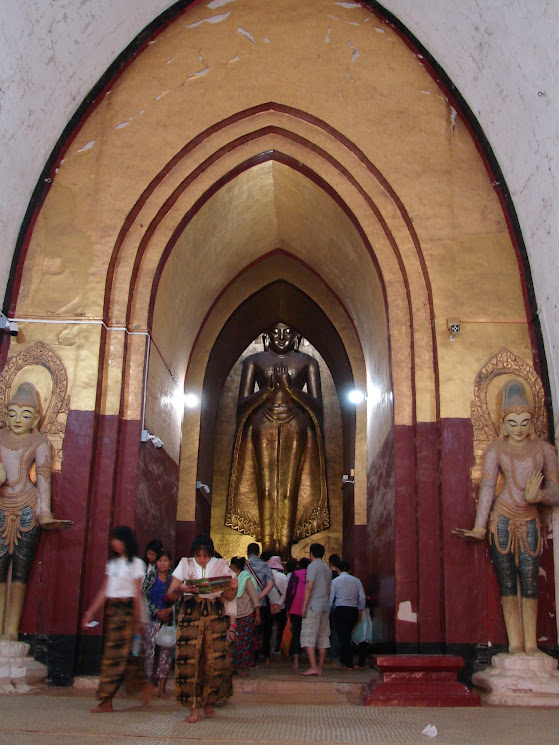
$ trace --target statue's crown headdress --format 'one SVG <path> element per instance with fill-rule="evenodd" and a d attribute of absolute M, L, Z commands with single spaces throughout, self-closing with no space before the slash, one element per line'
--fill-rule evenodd
<path fill-rule="evenodd" d="M 533 414 L 534 408 L 528 398 L 524 384 L 516 378 L 507 382 L 503 388 L 502 399 L 502 404 L 501 419 L 503 420 L 507 415 L 512 413 L 519 414 L 525 412 Z"/>
<path fill-rule="evenodd" d="M 9 401 L 7 405 L 14 404 L 22 407 L 24 406 L 32 408 L 39 411 L 40 405 L 37 393 L 35 388 L 31 383 L 23 382 L 18 386 L 16 391 Z"/>

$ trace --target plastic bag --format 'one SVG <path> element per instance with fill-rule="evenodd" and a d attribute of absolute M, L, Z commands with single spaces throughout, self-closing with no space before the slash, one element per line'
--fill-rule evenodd
<path fill-rule="evenodd" d="M 373 640 L 373 627 L 369 609 L 365 608 L 362 612 L 360 621 L 354 629 L 352 633 L 352 642 L 356 644 L 367 642 L 371 643 Z"/>

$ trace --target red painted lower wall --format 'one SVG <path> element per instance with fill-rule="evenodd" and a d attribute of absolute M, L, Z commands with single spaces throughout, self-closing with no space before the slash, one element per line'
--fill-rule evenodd
<path fill-rule="evenodd" d="M 471 422 L 466 419 L 446 419 L 437 424 L 419 424 L 416 428 L 396 426 L 387 437 L 368 471 L 367 525 L 353 528 L 354 571 L 364 580 L 368 593 L 374 594 L 386 640 L 412 644 L 504 644 L 506 640 L 495 577 L 486 546 L 463 541 L 450 533 L 453 527 L 471 527 L 476 511 L 469 474 L 473 459 Z M 149 538 L 158 537 L 174 549 L 175 558 L 188 555 L 194 535 L 208 531 L 211 506 L 202 494 L 196 494 L 196 521 L 176 521 L 178 467 L 164 451 L 139 442 L 140 422 L 124 422 L 115 417 L 97 417 L 91 412 L 71 411 L 68 416 L 61 473 L 53 476 L 53 510 L 57 516 L 74 520 L 72 529 L 42 536 L 30 579 L 21 627 L 23 632 L 73 636 L 78 633 L 81 610 L 90 603 L 103 578 L 111 525 L 127 520 L 137 531 L 141 550 Z M 538 635 L 543 646 L 556 643 L 552 548 L 548 540 L 542 559 Z M 417 621 L 396 619 L 400 602 L 409 601 Z"/>
<path fill-rule="evenodd" d="M 178 487 L 179 479 L 179 467 L 163 448 L 156 449 L 151 443 L 141 443 L 139 454 L 135 517 L 136 535 L 141 556 L 143 556 L 147 542 L 154 538 L 161 540 L 165 548 L 171 551 L 174 559 L 179 558 L 175 554 L 175 541 Z"/>

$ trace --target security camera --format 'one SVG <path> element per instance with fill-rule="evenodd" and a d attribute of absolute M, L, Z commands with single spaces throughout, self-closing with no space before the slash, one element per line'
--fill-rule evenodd
<path fill-rule="evenodd" d="M 18 326 L 17 322 L 9 320 L 4 314 L 0 314 L 0 331 L 4 331 L 8 333 L 13 336 L 18 336 Z"/>
<path fill-rule="evenodd" d="M 146 428 L 141 431 L 140 440 L 142 442 L 146 442 L 150 441 L 154 446 L 154 447 L 158 449 L 162 448 L 164 444 L 162 440 L 158 437 L 150 433 Z"/>

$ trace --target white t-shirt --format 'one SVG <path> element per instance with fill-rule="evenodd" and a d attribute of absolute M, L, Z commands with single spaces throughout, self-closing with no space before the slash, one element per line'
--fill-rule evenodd
<path fill-rule="evenodd" d="M 132 561 L 129 561 L 127 557 L 119 557 L 108 561 L 106 568 L 107 581 L 106 598 L 131 598 L 136 596 L 138 592 L 136 579 L 144 579 L 146 571 L 145 563 L 137 557 L 133 557 Z"/>

